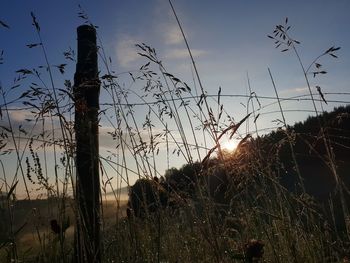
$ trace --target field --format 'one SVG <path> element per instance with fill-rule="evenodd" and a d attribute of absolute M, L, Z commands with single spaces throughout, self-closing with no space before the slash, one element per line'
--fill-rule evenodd
<path fill-rule="evenodd" d="M 59 216 L 63 216 L 57 209 L 59 200 L 50 199 L 52 200 L 42 199 L 44 200 L 17 200 L 13 208 L 13 219 L 11 224 L 9 224 L 9 218 L 8 210 L 4 206 L 5 202 L 2 203 L 1 218 L 1 224 L 0 228 L 2 231 L 1 240 L 2 248 L 0 258 L 0 262 L 6 262 L 7 258 L 6 249 L 2 249 L 8 244 L 7 236 L 10 225 L 17 232 L 15 241 L 18 248 L 18 254 L 19 260 L 30 261 L 33 256 L 41 253 L 46 250 L 54 250 L 59 242 L 59 235 L 53 231 L 50 222 L 53 220 L 57 220 Z M 102 208 L 103 213 L 102 218 L 104 228 L 109 229 L 121 219 L 126 217 L 126 205 L 127 201 L 122 199 L 119 203 L 119 208 L 116 201 L 104 201 Z M 64 239 L 69 245 L 68 249 L 72 249 L 74 237 L 74 212 L 72 206 L 75 202 L 71 199 L 65 200 L 66 205 L 64 209 L 64 217 L 66 218 L 67 226 L 64 233 Z"/>

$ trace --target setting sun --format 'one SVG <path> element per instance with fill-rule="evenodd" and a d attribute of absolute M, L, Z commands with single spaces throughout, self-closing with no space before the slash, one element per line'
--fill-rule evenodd
<path fill-rule="evenodd" d="M 228 141 L 225 141 L 222 145 L 222 147 L 223 149 L 228 151 L 231 152 L 235 151 L 239 143 L 239 140 L 232 139 Z"/>

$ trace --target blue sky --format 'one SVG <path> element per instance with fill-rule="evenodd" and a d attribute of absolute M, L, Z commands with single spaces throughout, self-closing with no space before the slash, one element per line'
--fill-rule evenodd
<path fill-rule="evenodd" d="M 272 40 L 266 37 L 271 34 L 276 24 L 282 23 L 288 16 L 291 27 L 290 34 L 301 43 L 297 48 L 306 67 L 316 57 L 332 46 L 341 47 L 337 54 L 338 60 L 326 55 L 320 62 L 328 73 L 314 78 L 310 77 L 312 87 L 320 86 L 323 92 L 349 92 L 350 60 L 350 37 L 348 33 L 350 2 L 346 0 L 328 1 L 322 0 L 296 1 L 244 1 L 172 0 L 177 12 L 195 59 L 203 85 L 208 94 L 217 94 L 218 88 L 222 87 L 222 94 L 248 94 L 247 75 L 248 72 L 252 90 L 259 96 L 275 96 L 267 68 L 270 67 L 281 97 L 289 97 L 307 94 L 306 86 L 301 69 L 294 54 L 290 51 L 282 53 L 275 48 Z M 136 70 L 147 61 L 138 55 L 134 44 L 143 42 L 155 48 L 168 71 L 194 87 L 191 65 L 185 45 L 168 2 L 164 0 L 97 1 L 41 1 L 37 0 L 27 1 L 2 1 L 0 15 L 0 20 L 9 25 L 10 29 L 0 27 L 0 50 L 4 50 L 4 62 L 0 67 L 0 84 L 6 89 L 10 87 L 16 75 L 15 71 L 22 68 L 30 69 L 44 64 L 43 55 L 39 48 L 28 49 L 25 45 L 38 42 L 37 36 L 31 22 L 30 12 L 34 12 L 40 24 L 43 41 L 47 50 L 50 64 L 54 65 L 69 63 L 63 76 L 58 71 L 54 71 L 54 81 L 59 88 L 65 79 L 73 80 L 75 64 L 64 60 L 63 52 L 71 48 L 76 50 L 76 27 L 84 22 L 78 15 L 80 4 L 93 23 L 98 26 L 98 33 L 106 53 L 112 60 L 111 68 L 117 73 Z M 285 102 L 282 106 L 291 112 L 286 112 L 287 121 L 292 125 L 295 121 L 305 119 L 312 109 L 311 102 Z M 222 98 L 225 110 L 237 120 L 241 119 L 246 113 L 247 109 L 241 105 L 247 103 L 247 99 L 234 97 Z M 261 116 L 258 121 L 259 129 L 275 127 L 274 119 L 281 118 L 279 113 L 269 114 L 264 113 L 277 110 L 276 106 L 270 106 L 260 112 Z M 131 84 L 128 75 L 122 75 L 118 80 L 122 86 L 131 85 L 133 90 L 139 92 L 140 86 Z M 106 121 L 102 120 L 101 144 L 106 151 L 108 143 L 103 136 L 103 131 L 111 128 Z M 27 87 L 25 82 L 20 88 L 9 94 L 8 100 L 18 97 Z M 335 100 L 350 101 L 349 95 L 326 95 L 326 99 Z M 17 161 L 12 157 L 2 157 L 13 164 L 7 167 L 8 174 L 12 174 Z M 158 161 L 158 171 L 162 174 L 167 167 L 164 157 Z M 145 116 L 145 108 L 137 108 L 136 119 L 141 122 Z M 180 158 L 174 158 L 170 165 L 178 167 L 185 162 Z M 327 111 L 340 104 L 339 103 L 322 104 Z M 108 95 L 101 93 L 101 102 L 109 101 Z M 19 113 L 13 113 L 19 122 L 25 117 Z M 139 102 L 138 97 L 130 95 L 130 102 Z M 261 105 L 266 105 L 273 101 L 260 99 Z M 101 72 L 105 71 L 101 63 Z M 292 110 L 306 110 L 296 112 Z M 252 119 L 249 126 L 253 126 Z"/>
<path fill-rule="evenodd" d="M 341 46 L 340 59 L 333 61 L 328 57 L 324 62 L 330 74 L 319 80 L 333 85 L 335 90 L 345 90 L 347 81 L 342 79 L 349 74 L 349 37 L 346 29 L 350 19 L 347 13 L 350 5 L 349 1 L 260 1 L 184 1 L 178 0 L 174 3 L 194 54 L 206 88 L 216 90 L 220 85 L 226 92 L 244 90 L 247 70 L 254 84 L 259 83 L 253 89 L 265 93 L 270 93 L 270 84 L 266 68 L 270 66 L 282 89 L 290 89 L 300 85 L 300 72 L 295 57 L 289 54 L 279 54 L 273 47 L 273 43 L 265 36 L 273 30 L 275 25 L 282 22 L 287 16 L 292 26 L 292 35 L 301 42 L 300 50 L 304 63 L 308 64 L 316 56 L 332 45 Z M 168 66 L 170 70 L 184 78 L 188 75 L 189 60 L 184 49 L 184 44 L 167 1 L 101 1 L 97 4 L 91 1 L 5 1 L 2 5 L 1 19 L 10 26 L 11 30 L 1 29 L 1 48 L 5 53 L 4 57 L 6 64 L 1 69 L 1 79 L 4 86 L 15 76 L 14 70 L 24 67 L 32 67 L 43 62 L 40 50 L 26 49 L 25 44 L 38 42 L 31 23 L 30 11 L 35 13 L 41 25 L 43 39 L 47 47 L 52 64 L 64 63 L 62 52 L 71 47 L 75 50 L 76 42 L 75 29 L 83 21 L 77 16 L 78 4 L 81 4 L 93 23 L 99 26 L 99 34 L 108 55 L 112 58 L 115 72 L 137 69 L 142 62 L 133 51 L 133 43 L 144 42 L 155 48 Z M 74 65 L 67 70 L 67 78 L 74 73 Z M 333 80 L 337 80 L 336 85 Z"/>

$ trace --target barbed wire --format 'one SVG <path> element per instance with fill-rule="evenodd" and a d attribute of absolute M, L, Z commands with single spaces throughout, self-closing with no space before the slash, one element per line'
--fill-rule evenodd
<path fill-rule="evenodd" d="M 175 101 L 199 99 L 202 97 L 199 95 L 194 95 L 192 96 L 188 96 L 176 98 L 168 99 L 165 98 L 161 100 L 156 100 L 148 102 L 119 103 L 118 105 L 123 106 L 139 106 L 154 105 L 161 102 Z M 253 95 L 255 96 L 244 94 L 220 94 L 220 97 L 237 98 L 247 98 L 245 99 L 254 98 L 265 100 L 276 100 L 276 102 L 270 103 L 272 104 L 277 103 L 277 97 L 271 96 L 265 96 Z M 313 99 L 309 98 L 310 94 L 303 94 L 298 96 L 286 97 L 280 97 L 280 101 L 310 101 Z M 342 95 L 349 96 L 350 92 L 324 92 L 323 95 Z M 350 104 L 350 100 L 328 100 L 327 98 L 327 103 L 331 103 Z M 30 107 L 26 106 L 28 107 L 23 107 L 9 108 L 10 111 L 17 110 L 29 110 L 35 107 Z M 6 104 L 0 104 L 0 108 L 5 106 L 9 106 L 15 103 L 20 103 L 21 101 L 14 100 Z M 216 98 L 219 96 L 216 94 L 206 94 L 205 97 L 210 98 Z M 101 106 L 112 106 L 115 104 L 106 102 L 104 103 L 100 103 Z M 314 98 L 314 100 L 320 102 L 325 102 L 321 99 Z M 314 92 L 312 95 L 316 96 L 320 94 Z M 270 104 L 268 104 L 261 107 L 263 108 L 271 105 Z"/>

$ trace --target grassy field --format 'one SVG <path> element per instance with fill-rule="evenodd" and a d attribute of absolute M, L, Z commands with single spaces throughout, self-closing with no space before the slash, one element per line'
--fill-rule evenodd
<path fill-rule="evenodd" d="M 67 226 L 64 232 L 64 241 L 71 253 L 74 237 L 75 221 L 74 202 L 71 198 L 66 200 L 65 208 L 61 207 L 61 213 L 58 208 L 58 201 L 53 199 L 42 199 L 40 200 L 17 200 L 12 207 L 13 211 L 11 225 L 10 223 L 8 209 L 3 206 L 0 221 L 0 227 L 3 231 L 0 242 L 2 245 L 0 256 L 0 262 L 7 262 L 9 250 L 7 246 L 10 241 L 7 239 L 10 234 L 10 225 L 15 233 L 15 240 L 18 251 L 18 256 L 20 260 L 25 262 L 33 260 L 46 250 L 53 252 L 60 242 L 59 234 L 55 233 L 52 228 L 50 222 L 53 220 L 59 220 L 60 216 L 65 218 L 60 220 L 66 222 Z M 126 216 L 126 208 L 127 200 L 121 199 L 118 206 L 117 201 L 111 200 L 102 202 L 103 204 L 101 208 L 102 214 L 101 222 L 103 222 L 103 228 L 109 229 L 119 221 Z"/>

